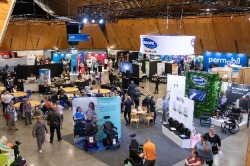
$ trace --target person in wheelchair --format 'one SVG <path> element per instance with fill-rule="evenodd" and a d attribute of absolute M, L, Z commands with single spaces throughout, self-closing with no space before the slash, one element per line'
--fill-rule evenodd
<path fill-rule="evenodd" d="M 140 145 L 136 139 L 131 139 L 131 142 L 129 148 L 129 158 L 132 162 L 132 163 L 136 165 L 135 163 L 139 164 L 137 165 L 142 165 L 143 161 L 143 159 L 139 156 L 142 152 L 143 150 L 142 145 Z"/>
<path fill-rule="evenodd" d="M 85 116 L 84 115 L 81 107 L 77 107 L 76 110 L 75 114 L 74 115 L 73 120 L 76 122 L 85 122 Z"/>
<path fill-rule="evenodd" d="M 84 132 L 85 127 L 85 123 L 86 123 L 84 114 L 83 113 L 81 107 L 78 107 L 77 106 L 76 111 L 73 117 L 74 123 L 74 138 L 77 135 L 81 137 L 85 135 L 85 130 Z"/>

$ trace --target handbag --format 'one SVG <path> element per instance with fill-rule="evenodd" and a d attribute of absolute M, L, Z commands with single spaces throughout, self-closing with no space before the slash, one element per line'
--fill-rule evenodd
<path fill-rule="evenodd" d="M 10 119 L 10 114 L 6 113 L 5 115 L 5 119 L 8 120 Z"/>

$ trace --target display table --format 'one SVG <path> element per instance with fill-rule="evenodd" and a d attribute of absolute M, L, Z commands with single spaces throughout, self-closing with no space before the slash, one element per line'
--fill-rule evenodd
<path fill-rule="evenodd" d="M 19 92 L 11 93 L 13 96 L 13 97 L 18 98 L 19 97 L 23 97 L 27 95 L 27 93 L 26 92 L 18 91 Z"/>
<path fill-rule="evenodd" d="M 139 121 L 142 122 L 144 122 L 143 117 L 144 116 L 147 114 L 147 111 L 141 111 L 134 109 L 133 110 L 132 108 L 131 113 L 135 114 L 139 117 Z"/>
<path fill-rule="evenodd" d="M 71 92 L 75 92 L 79 90 L 78 88 L 72 87 L 67 87 L 62 89 L 67 93 Z"/>
<path fill-rule="evenodd" d="M 167 137 L 178 145 L 182 148 L 191 148 L 191 144 L 192 140 L 190 139 L 182 139 L 177 135 L 176 135 L 171 131 L 167 128 L 162 125 L 162 133 L 167 136 Z"/>
<path fill-rule="evenodd" d="M 5 87 L 0 87 L 0 91 L 2 91 L 6 89 Z"/>
<path fill-rule="evenodd" d="M 31 90 L 33 92 L 38 92 L 39 90 L 39 85 L 36 83 L 24 83 L 23 85 L 25 93 L 27 90 Z"/>
<path fill-rule="evenodd" d="M 70 73 L 70 81 L 74 81 L 78 79 L 78 74 L 72 73 Z"/>
<path fill-rule="evenodd" d="M 221 126 L 222 123 L 228 119 L 221 119 L 213 118 L 212 116 L 211 121 L 211 123 L 212 125 Z M 247 122 L 243 121 L 239 124 L 238 124 L 240 128 L 240 131 L 246 128 L 247 126 Z"/>
<path fill-rule="evenodd" d="M 31 103 L 31 107 L 36 107 L 40 105 L 40 102 L 38 101 L 28 101 Z M 20 107 L 20 103 L 22 102 L 18 102 L 14 104 L 15 109 L 16 108 L 19 108 Z"/>
<path fill-rule="evenodd" d="M 109 89 L 94 89 L 91 91 L 96 94 L 97 92 L 98 94 L 98 90 L 100 90 L 100 93 L 103 94 L 107 94 L 111 92 Z"/>
<path fill-rule="evenodd" d="M 162 83 L 167 84 L 167 76 L 159 76 L 159 82 Z M 157 78 L 156 74 L 155 76 L 154 74 L 151 78 L 151 82 L 156 82 Z"/>

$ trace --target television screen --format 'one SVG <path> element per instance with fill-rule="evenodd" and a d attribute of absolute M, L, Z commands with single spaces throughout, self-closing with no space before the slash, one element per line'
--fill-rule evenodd
<path fill-rule="evenodd" d="M 126 71 L 129 71 L 132 75 L 133 72 L 132 63 L 124 62 L 120 62 L 120 71 L 124 73 L 126 73 Z"/>
<path fill-rule="evenodd" d="M 189 98 L 192 100 L 203 102 L 207 101 L 206 100 L 206 92 L 202 90 L 193 89 L 189 89 Z"/>

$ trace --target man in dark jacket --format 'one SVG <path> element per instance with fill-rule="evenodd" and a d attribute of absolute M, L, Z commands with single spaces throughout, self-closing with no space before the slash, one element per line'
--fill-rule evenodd
<path fill-rule="evenodd" d="M 130 85 L 129 86 L 129 94 L 132 100 L 133 101 L 134 101 L 134 97 L 136 86 L 134 83 L 134 81 L 132 80 Z"/>
<path fill-rule="evenodd" d="M 59 141 L 61 141 L 62 140 L 61 135 L 60 128 L 61 122 L 61 118 L 59 114 L 56 110 L 52 109 L 48 115 L 47 118 L 47 122 L 50 127 L 50 143 L 53 143 L 54 133 L 55 129 L 57 133 L 58 142 Z"/>
<path fill-rule="evenodd" d="M 160 80 L 159 75 L 157 75 L 156 78 L 155 86 L 155 90 L 154 94 L 158 94 L 159 88 L 158 88 Z"/>
<path fill-rule="evenodd" d="M 131 106 L 135 104 L 133 102 L 130 97 L 131 96 L 127 96 L 127 100 L 125 101 L 124 102 L 125 109 L 124 113 L 124 117 L 126 121 L 126 125 L 130 125 L 131 118 L 130 114 L 131 116 Z M 129 119 L 127 119 L 127 114 L 128 116 Z"/>

